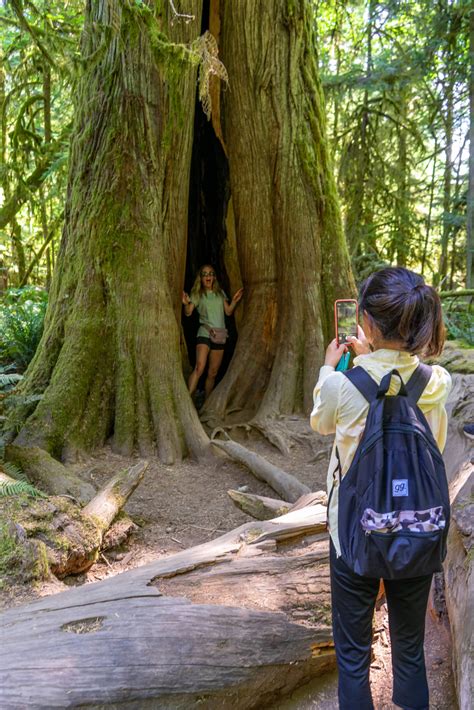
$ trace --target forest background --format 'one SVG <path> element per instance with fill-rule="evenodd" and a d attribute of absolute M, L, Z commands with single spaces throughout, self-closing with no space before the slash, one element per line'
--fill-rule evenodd
<path fill-rule="evenodd" d="M 345 236 L 356 283 L 376 268 L 395 263 L 417 270 L 443 293 L 448 292 L 445 314 L 449 335 L 473 343 L 471 297 L 459 298 L 465 289 L 473 288 L 473 209 L 474 199 L 473 150 L 473 62 L 474 24 L 469 0 L 350 2 L 308 0 L 314 40 L 313 48 L 324 90 L 329 150 L 337 183 Z M 74 126 L 74 101 L 86 63 L 79 47 L 84 23 L 84 4 L 78 0 L 55 2 L 12 0 L 0 5 L 1 59 L 0 86 L 1 125 L 0 132 L 0 260 L 1 324 L 0 359 L 4 387 L 10 387 L 26 368 L 40 340 L 52 276 L 56 264 L 63 225 L 68 174 L 70 137 Z M 188 243 L 187 287 L 192 277 L 192 247 Z M 213 247 L 218 268 L 224 246 L 222 241 Z M 196 104 L 201 123 L 209 106 Z M 144 5 L 141 0 L 134 0 L 139 11 Z"/>
<path fill-rule="evenodd" d="M 441 292 L 448 333 L 462 362 L 454 383 L 455 413 L 450 417 L 449 464 L 455 474 L 468 449 L 462 426 L 472 418 L 471 378 L 473 333 L 474 104 L 474 13 L 468 0 L 353 2 L 305 0 L 65 0 L 0 0 L 0 198 L 0 413 L 3 430 L 0 446 L 2 522 L 0 526 L 0 578 L 20 569 L 18 546 L 37 553 L 27 570 L 32 579 L 47 579 L 49 571 L 78 585 L 201 543 L 244 522 L 244 512 L 231 510 L 226 488 L 247 488 L 251 477 L 236 464 L 208 454 L 237 443 L 209 440 L 219 430 L 240 437 L 313 491 L 324 487 L 330 449 L 327 442 L 310 431 L 307 416 L 316 373 L 333 330 L 333 299 L 356 294 L 356 285 L 373 270 L 392 263 L 416 269 Z M 199 265 L 212 262 L 227 293 L 243 285 L 246 293 L 230 328 L 222 379 L 198 414 L 185 385 L 194 351 L 193 324 L 180 317 L 182 287 L 189 291 Z M 128 551 L 101 546 L 109 518 L 92 536 L 71 497 L 94 508 L 120 470 L 133 481 L 115 503 L 114 515 L 148 466 L 147 477 L 125 512 L 132 535 Z M 80 527 L 73 544 L 56 534 L 66 514 Z M 465 629 L 463 603 L 455 604 L 453 630 Z M 324 599 L 322 621 L 329 636 L 328 599 Z M 46 527 L 53 530 L 47 551 L 43 541 Z M 258 482 L 257 493 L 268 496 L 268 487 Z M 29 531 L 17 542 L 18 525 Z M 6 604 L 23 599 L 15 591 Z M 443 703 L 447 687 L 438 687 Z"/>

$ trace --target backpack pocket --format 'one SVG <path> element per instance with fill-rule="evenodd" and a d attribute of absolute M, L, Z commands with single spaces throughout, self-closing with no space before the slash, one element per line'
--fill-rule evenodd
<path fill-rule="evenodd" d="M 358 567 L 355 571 L 360 575 L 388 579 L 413 578 L 442 570 L 442 563 L 445 556 L 445 548 L 444 529 L 439 527 L 431 530 L 418 530 L 402 529 L 395 532 L 383 532 L 376 530 L 364 530 L 365 534 L 361 534 L 359 542 L 360 548 L 357 558 Z"/>
<path fill-rule="evenodd" d="M 423 533 L 444 530 L 446 526 L 446 518 L 442 506 L 435 506 L 435 507 L 420 511 L 412 510 L 397 510 L 384 513 L 379 513 L 370 508 L 366 508 L 363 513 L 360 523 L 362 528 L 365 532 L 392 533 L 404 531 L 410 531 L 416 533 Z M 405 483 L 405 481 L 392 481 L 402 487 Z"/>

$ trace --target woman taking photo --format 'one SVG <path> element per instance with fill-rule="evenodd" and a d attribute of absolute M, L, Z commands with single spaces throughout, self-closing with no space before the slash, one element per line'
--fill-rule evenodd
<path fill-rule="evenodd" d="M 328 347 L 314 392 L 314 407 L 311 416 L 312 428 L 322 434 L 336 434 L 328 475 L 328 488 L 332 494 L 328 508 L 333 631 L 339 674 L 339 706 L 341 710 L 373 710 L 369 679 L 371 658 L 372 618 L 379 585 L 379 576 L 365 576 L 356 573 L 342 553 L 349 522 L 340 515 L 350 502 L 345 494 L 358 461 L 355 456 L 366 426 L 369 402 L 348 376 L 334 370 L 346 348 L 333 340 Z M 445 343 L 440 297 L 420 276 L 404 268 L 385 268 L 371 275 L 361 287 L 359 307 L 363 317 L 363 329 L 359 328 L 359 335 L 348 339 L 356 355 L 354 366 L 372 378 L 378 397 L 382 388 L 380 381 L 390 379 L 389 396 L 408 390 L 411 377 L 419 367 L 418 355 L 438 355 Z M 426 610 L 432 575 L 418 572 L 418 576 L 408 574 L 405 579 L 390 576 L 384 580 L 388 608 L 393 668 L 393 702 L 404 710 L 429 710 L 429 697 L 423 649 Z M 447 424 L 445 404 L 451 385 L 450 375 L 442 367 L 434 365 L 425 375 L 426 384 L 416 401 L 441 452 L 446 442 Z M 372 472 L 373 479 L 384 472 L 380 466 Z M 393 459 L 399 467 L 403 458 L 400 453 L 399 460 Z M 394 370 L 400 376 L 389 379 Z M 390 517 L 384 513 L 386 526 Z"/>
<path fill-rule="evenodd" d="M 196 307 L 199 314 L 199 327 L 196 343 L 196 365 L 188 380 L 188 387 L 192 396 L 195 392 L 198 382 L 208 362 L 208 370 L 205 385 L 205 398 L 207 398 L 214 387 L 216 377 L 222 362 L 224 352 L 226 335 L 225 326 L 225 315 L 230 316 L 234 311 L 243 294 L 242 287 L 237 291 L 230 302 L 218 283 L 214 268 L 208 264 L 202 266 L 197 275 L 190 295 L 183 291 L 182 298 L 185 315 L 190 317 Z"/>

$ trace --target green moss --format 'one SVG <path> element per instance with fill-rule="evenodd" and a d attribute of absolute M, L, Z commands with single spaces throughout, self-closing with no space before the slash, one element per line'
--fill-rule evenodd
<path fill-rule="evenodd" d="M 12 583 L 30 583 L 48 578 L 49 573 L 49 567 L 46 547 L 42 541 L 23 539 L 24 532 L 20 526 L 11 520 L 0 524 L 0 590 Z"/>
<path fill-rule="evenodd" d="M 263 531 L 262 529 L 258 528 L 252 528 L 246 532 L 246 542 L 249 543 L 253 542 L 255 540 L 262 535 Z"/>
<path fill-rule="evenodd" d="M 10 575 L 13 567 L 12 563 L 21 553 L 21 546 L 17 541 L 14 536 L 11 535 L 9 524 L 4 523 L 0 525 L 0 588 L 3 587 L 5 578 Z"/>

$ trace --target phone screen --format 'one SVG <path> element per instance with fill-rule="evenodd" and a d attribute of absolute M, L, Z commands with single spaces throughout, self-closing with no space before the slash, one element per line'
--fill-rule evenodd
<path fill-rule="evenodd" d="M 357 326 L 358 310 L 357 301 L 336 301 L 336 337 L 338 344 L 341 344 L 347 342 L 347 336 L 357 336 Z"/>

